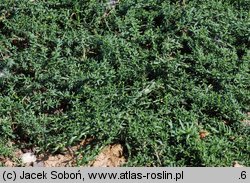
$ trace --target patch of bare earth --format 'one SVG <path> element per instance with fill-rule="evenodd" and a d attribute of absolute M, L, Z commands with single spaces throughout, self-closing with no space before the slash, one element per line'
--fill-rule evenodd
<path fill-rule="evenodd" d="M 13 158 L 5 157 L 1 157 L 0 155 L 0 161 L 3 166 L 8 167 L 55 167 L 59 167 L 76 166 L 75 159 L 69 152 L 63 153 L 65 154 L 47 155 L 42 154 L 40 155 L 36 155 L 32 152 L 24 152 L 18 149 L 17 151 L 13 153 Z"/>
<path fill-rule="evenodd" d="M 3 166 L 8 167 L 14 167 L 15 165 L 15 163 L 9 158 L 7 158 L 0 156 L 0 161 Z"/>
<path fill-rule="evenodd" d="M 123 146 L 120 144 L 115 144 L 113 145 L 109 145 L 104 148 L 94 161 L 90 163 L 90 166 L 93 167 L 118 167 L 125 163 L 126 160 L 123 154 L 124 154 Z"/>
<path fill-rule="evenodd" d="M 39 160 L 35 163 L 32 165 L 35 167 L 39 166 L 44 167 L 72 167 L 76 166 L 76 159 L 72 156 L 69 154 L 59 154 L 55 155 L 43 155 L 39 156 Z"/>
<path fill-rule="evenodd" d="M 6 167 L 15 167 L 19 166 L 32 167 L 73 167 L 77 166 L 77 160 L 80 160 L 82 157 L 82 155 L 77 155 L 76 152 L 78 151 L 90 142 L 93 139 L 82 140 L 78 145 L 66 149 L 63 153 L 51 155 L 52 154 L 45 154 L 35 155 L 31 150 L 24 152 L 18 148 L 13 154 L 13 158 L 4 157 L 0 156 L 0 163 Z M 88 166 L 97 167 L 117 167 L 122 165 L 125 161 L 123 154 L 123 149 L 122 145 L 118 144 L 109 145 L 104 148 L 97 157 L 94 161 L 90 162 Z"/>

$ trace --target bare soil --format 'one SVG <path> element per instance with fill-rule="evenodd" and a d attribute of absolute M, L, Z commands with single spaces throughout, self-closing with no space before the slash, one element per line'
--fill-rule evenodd
<path fill-rule="evenodd" d="M 23 152 L 22 150 L 18 149 L 13 153 L 13 158 L 7 158 L 0 156 L 0 161 L 4 166 L 9 167 L 65 167 L 73 167 L 77 166 L 77 159 L 82 158 L 81 156 L 77 156 L 75 152 L 79 151 L 82 146 L 85 145 L 90 142 L 89 138 L 88 140 L 83 140 L 82 142 L 75 146 L 73 146 L 67 149 L 64 153 L 52 155 L 50 154 L 44 154 L 38 155 L 35 157 L 35 161 L 33 161 L 35 155 L 31 153 L 30 154 L 31 150 L 28 152 Z M 93 161 L 89 162 L 88 167 L 118 167 L 127 161 L 125 160 L 123 148 L 121 144 L 112 144 L 114 145 L 109 145 L 103 148 L 99 155 Z M 24 155 L 27 162 L 22 162 Z M 30 162 L 29 159 L 29 155 L 30 157 Z"/>

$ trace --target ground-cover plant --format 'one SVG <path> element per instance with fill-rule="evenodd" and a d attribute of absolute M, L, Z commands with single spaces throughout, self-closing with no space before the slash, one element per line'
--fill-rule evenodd
<path fill-rule="evenodd" d="M 113 7 L 106 1 L 82 0 L 75 1 L 61 0 L 36 1 L 24 0 L 1 0 L 0 11 L 0 154 L 8 156 L 10 151 L 5 142 L 15 141 L 21 148 L 36 147 L 39 152 L 57 152 L 85 138 L 94 137 L 94 143 L 84 148 L 84 158 L 81 163 L 87 162 L 101 146 L 111 143 L 121 142 L 126 150 L 128 161 L 125 166 L 229 166 L 236 160 L 250 167 L 249 127 L 243 125 L 242 121 L 250 110 L 249 70 L 250 50 L 250 3 L 246 0 L 233 1 L 205 0 L 174 1 L 160 0 L 121 0 Z"/>

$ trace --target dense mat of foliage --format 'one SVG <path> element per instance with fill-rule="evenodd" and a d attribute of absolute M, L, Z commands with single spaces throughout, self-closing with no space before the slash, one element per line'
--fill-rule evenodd
<path fill-rule="evenodd" d="M 114 7 L 108 6 L 107 1 L 81 0 L 76 1 L 62 0 L 1 0 L 0 9 L 0 154 L 8 156 L 11 151 L 6 145 L 11 140 L 23 147 L 36 146 L 39 152 L 58 152 L 63 148 L 74 144 L 85 138 L 94 137 L 94 142 L 83 148 L 84 158 L 80 163 L 87 163 L 104 145 L 118 142 L 124 144 L 128 161 L 126 166 L 230 166 L 235 159 L 246 166 L 250 166 L 249 127 L 242 125 L 242 121 L 250 110 L 250 74 L 249 70 L 250 52 L 250 2 L 246 0 L 202 0 L 171 1 L 165 0 L 122 0 Z M 202 131 L 206 134 L 204 139 L 199 135 Z"/>

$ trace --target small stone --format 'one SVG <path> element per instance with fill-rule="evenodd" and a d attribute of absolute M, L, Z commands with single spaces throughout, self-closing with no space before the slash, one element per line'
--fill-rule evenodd
<path fill-rule="evenodd" d="M 240 168 L 240 167 L 244 167 L 245 166 L 241 165 L 236 161 L 234 162 L 233 163 L 233 167 Z"/>
<path fill-rule="evenodd" d="M 29 152 L 28 153 L 24 153 L 21 158 L 23 163 L 25 164 L 29 164 L 35 162 L 36 160 L 36 158 L 34 154 Z"/>

